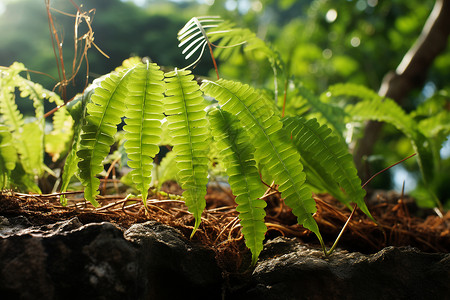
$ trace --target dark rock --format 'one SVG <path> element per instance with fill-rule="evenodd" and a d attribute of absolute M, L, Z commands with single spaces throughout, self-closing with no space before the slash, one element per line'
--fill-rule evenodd
<path fill-rule="evenodd" d="M 220 271 L 215 263 L 213 251 L 193 245 L 176 230 L 166 226 L 152 222 L 133 226 L 126 234 L 128 240 L 121 229 L 110 223 L 98 223 L 83 225 L 75 218 L 67 221 L 40 227 L 30 227 L 12 231 L 8 234 L 4 232 L 0 241 L 0 291 L 1 299 L 172 299 L 172 296 L 197 296 L 200 300 L 205 292 L 215 292 L 212 299 L 221 293 L 220 284 Z M 3 227 L 7 227 L 8 223 L 2 218 Z"/>
<path fill-rule="evenodd" d="M 388 247 L 373 255 L 366 255 L 356 252 L 336 251 L 329 258 L 324 258 L 320 249 L 311 249 L 291 239 L 277 238 L 266 244 L 264 250 L 261 254 L 261 259 L 254 271 L 251 280 L 247 286 L 231 292 L 230 299 L 396 299 L 447 299 L 450 294 L 450 254 L 431 254 L 423 253 L 414 248 L 408 247 L 397 248 Z"/>
<path fill-rule="evenodd" d="M 136 299 L 136 292 L 127 290 L 135 284 L 136 278 L 134 270 L 129 271 L 129 265 L 134 263 L 137 250 L 134 246 L 123 238 L 123 232 L 115 226 L 109 223 L 89 224 L 84 226 L 75 218 L 70 220 L 46 226 L 26 228 L 0 240 L 0 291 L 3 299 Z"/>
<path fill-rule="evenodd" d="M 145 222 L 147 223 L 133 225 L 130 229 L 125 232 L 125 237 L 130 240 L 138 244 L 141 248 L 137 261 L 139 265 L 147 267 L 140 269 L 139 278 L 141 278 L 139 285 L 141 289 L 145 290 L 148 299 L 221 299 L 221 271 L 217 265 L 214 251 L 201 245 L 195 245 L 185 239 L 179 231 L 171 227 L 154 222 Z"/>
<path fill-rule="evenodd" d="M 94 223 L 83 226 L 77 218 L 40 227 L 33 226 L 24 218 L 12 219 L 0 218 L 0 299 L 192 299 L 365 299 L 447 299 L 450 292 L 450 254 L 434 254 L 424 253 L 409 247 L 399 248 L 389 247 L 375 254 L 369 255 L 338 250 L 328 258 L 324 258 L 320 250 L 308 247 L 294 239 L 277 238 L 266 243 L 256 268 L 240 274 L 224 274 L 223 278 L 213 250 L 190 241 L 174 228 L 153 221 L 134 225 L 124 233 L 122 229 L 110 223 Z"/>

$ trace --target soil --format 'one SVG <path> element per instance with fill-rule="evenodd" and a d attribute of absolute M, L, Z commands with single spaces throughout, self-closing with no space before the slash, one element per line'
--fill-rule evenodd
<path fill-rule="evenodd" d="M 10 218 L 20 216 L 25 216 L 32 225 L 42 225 L 69 219 L 76 216 L 84 224 L 96 222 L 111 222 L 128 229 L 133 224 L 153 220 L 178 228 L 189 239 L 195 219 L 188 211 L 182 200 L 176 198 L 182 191 L 175 182 L 167 182 L 161 190 L 171 194 L 170 198 L 157 193 L 149 196 L 147 211 L 139 199 L 126 199 L 124 195 L 117 195 L 98 197 L 102 207 L 96 209 L 89 203 L 84 202 L 81 192 L 68 193 L 68 205 L 64 207 L 59 202 L 59 194 L 33 195 L 10 192 L 1 192 L 0 197 L 0 215 Z M 357 209 L 339 243 L 339 247 L 349 251 L 356 251 L 369 254 L 374 253 L 388 246 L 413 246 L 425 252 L 450 252 L 450 211 L 441 218 L 433 212 L 417 208 L 413 199 L 393 192 L 376 191 L 368 194 L 367 205 L 377 223 L 371 220 Z M 206 198 L 207 206 L 202 218 L 202 224 L 191 240 L 210 246 L 215 250 L 218 263 L 224 271 L 233 273 L 248 267 L 250 260 L 250 253 L 246 247 L 240 230 L 234 197 L 229 189 L 220 184 L 209 184 Z M 316 236 L 296 223 L 295 217 L 276 191 L 268 192 L 266 212 L 266 224 L 268 228 L 265 239 L 272 239 L 278 236 L 295 237 L 306 243 L 318 248 Z M 330 247 L 350 215 L 351 211 L 328 194 L 313 195 L 317 205 L 317 211 L 314 215 L 324 239 Z"/>

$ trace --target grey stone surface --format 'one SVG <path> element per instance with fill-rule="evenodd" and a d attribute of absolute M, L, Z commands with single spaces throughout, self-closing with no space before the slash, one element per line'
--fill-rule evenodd
<path fill-rule="evenodd" d="M 239 274 L 228 274 L 218 267 L 213 250 L 190 241 L 174 228 L 153 221 L 134 225 L 125 231 L 110 223 L 96 223 L 84 225 L 76 218 L 40 227 L 33 226 L 24 218 L 9 219 L 2 217 L 0 221 L 0 299 L 234 299 L 415 299 L 450 299 L 450 254 L 428 254 L 409 247 L 400 248 L 388 247 L 375 254 L 369 255 L 338 250 L 330 257 L 324 258 L 321 251 L 307 246 L 294 239 L 278 237 L 266 243 L 256 268 Z"/>
<path fill-rule="evenodd" d="M 267 243 L 261 255 L 261 260 L 253 272 L 249 284 L 231 292 L 230 299 L 366 299 L 450 299 L 450 254 L 435 254 L 423 253 L 414 248 L 408 247 L 395 248 L 390 246 L 375 254 L 367 255 L 356 252 L 349 253 L 345 251 L 339 250 L 329 257 L 324 258 L 320 249 L 312 249 L 305 246 L 292 239 L 283 238 L 279 237 Z"/>
<path fill-rule="evenodd" d="M 7 299 L 174 299 L 195 296 L 199 299 L 210 299 L 204 296 L 206 292 L 217 298 L 221 292 L 220 271 L 215 263 L 213 250 L 194 246 L 175 229 L 153 222 L 149 222 L 132 226 L 125 234 L 121 229 L 110 223 L 98 223 L 83 225 L 75 218 L 68 221 L 39 227 L 22 227 L 16 230 L 8 230 L 8 222 L 3 221 L 3 234 L 0 240 L 0 299 Z"/>

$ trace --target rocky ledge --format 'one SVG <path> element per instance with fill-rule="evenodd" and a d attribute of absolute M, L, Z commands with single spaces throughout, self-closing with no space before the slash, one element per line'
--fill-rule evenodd
<path fill-rule="evenodd" d="M 369 255 L 338 250 L 330 258 L 324 258 L 320 250 L 310 248 L 294 239 L 277 238 L 267 242 L 255 269 L 239 274 L 224 274 L 217 264 L 214 250 L 185 239 L 179 231 L 171 227 L 151 221 L 134 225 L 125 231 L 108 222 L 83 225 L 77 218 L 40 227 L 33 226 L 23 217 L 8 219 L 0 216 L 0 299 L 206 299 L 446 299 L 450 293 L 450 253 L 429 254 L 410 247 L 399 248 L 389 247 L 377 253 Z"/>

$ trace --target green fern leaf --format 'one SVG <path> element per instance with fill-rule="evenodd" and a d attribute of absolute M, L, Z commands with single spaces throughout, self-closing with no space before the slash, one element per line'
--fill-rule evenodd
<path fill-rule="evenodd" d="M 16 76 L 20 71 L 12 68 L 6 72 L 0 72 L 0 113 L 2 117 L 4 122 L 9 128 L 11 132 L 15 133 L 19 133 L 23 125 L 24 125 L 23 116 L 20 112 L 15 102 L 15 98 L 14 94 L 16 85 L 15 80 L 16 80 Z"/>
<path fill-rule="evenodd" d="M 73 135 L 73 120 L 65 107 L 61 107 L 59 110 L 54 113 L 52 130 L 49 134 L 45 135 L 45 151 L 52 157 L 52 161 L 57 161 L 61 156 L 61 155 L 65 154 Z"/>
<path fill-rule="evenodd" d="M 214 28 L 218 26 L 217 23 L 223 21 L 217 16 L 207 16 L 203 17 L 194 17 L 189 20 L 185 25 L 178 33 L 178 39 L 180 42 L 178 47 L 185 47 L 182 52 L 184 55 L 187 51 L 185 58 L 187 60 L 193 55 L 200 52 L 197 58 L 189 67 L 196 64 L 201 58 L 207 45 L 210 44 L 208 35 L 206 31 L 209 28 Z"/>
<path fill-rule="evenodd" d="M 84 194 L 86 199 L 90 201 L 95 206 L 99 206 L 95 198 L 99 194 L 98 189 L 101 181 L 95 176 L 103 170 L 102 161 L 108 154 L 110 150 L 110 146 L 114 143 L 114 135 L 117 130 L 116 125 L 121 123 L 121 118 L 125 109 L 124 100 L 127 93 L 125 83 L 128 73 L 112 73 L 101 81 L 100 86 L 96 88 L 91 98 L 91 103 L 87 103 L 87 112 L 86 123 L 82 128 L 80 144 L 80 148 L 76 154 L 81 160 L 77 163 L 80 170 L 80 178 L 85 188 Z"/>
<path fill-rule="evenodd" d="M 163 116 L 164 81 L 164 77 L 163 73 L 156 64 L 140 64 L 131 72 L 129 84 L 127 86 L 129 93 L 126 104 L 125 121 L 127 125 L 124 126 L 126 143 L 124 145 L 127 155 L 129 159 L 128 164 L 133 170 L 131 172 L 132 180 L 142 195 L 142 199 L 145 206 L 147 201 L 148 192 L 151 182 L 151 174 L 153 158 L 159 151 L 158 145 L 161 140 L 161 120 Z"/>
<path fill-rule="evenodd" d="M 264 41 L 257 37 L 255 33 L 245 28 L 238 28 L 231 22 L 224 21 L 218 16 L 205 16 L 203 17 L 195 17 L 189 20 L 183 28 L 178 33 L 179 47 L 184 47 L 183 54 L 186 54 L 185 59 L 189 59 L 194 54 L 199 53 L 197 58 L 190 66 L 195 65 L 201 58 L 207 45 L 215 48 L 214 52 L 217 58 L 224 60 L 229 59 L 235 52 L 239 50 L 238 45 L 245 45 L 245 51 L 258 51 L 268 57 L 272 64 L 281 67 L 282 64 L 279 55 L 268 46 Z"/>
<path fill-rule="evenodd" d="M 19 136 L 20 143 L 20 148 L 17 150 L 20 155 L 23 166 L 26 172 L 38 176 L 42 175 L 43 168 L 43 160 L 42 137 L 43 133 L 41 128 L 38 123 L 32 122 L 33 123 L 28 123 L 23 126 Z"/>
<path fill-rule="evenodd" d="M 418 122 L 418 127 L 420 131 L 440 148 L 442 144 L 450 133 L 450 112 L 447 107 L 449 106 L 450 102 L 449 93 L 444 90 L 437 93 L 430 98 L 426 99 L 423 103 L 419 104 L 417 108 L 409 114 Z"/>
<path fill-rule="evenodd" d="M 206 205 L 206 199 L 205 201 L 208 167 L 207 149 L 208 145 L 207 140 L 208 132 L 205 108 L 206 106 L 198 85 L 190 71 L 182 70 L 177 70 L 166 74 L 166 95 L 164 107 L 168 122 L 168 127 L 172 136 L 173 150 L 176 154 L 177 167 L 179 168 L 178 178 L 182 188 L 184 189 L 183 195 L 189 210 L 195 216 L 195 222 L 194 229 L 191 236 L 195 233 L 201 222 L 201 215 Z"/>
<path fill-rule="evenodd" d="M 160 189 L 163 183 L 169 180 L 176 181 L 178 172 L 179 171 L 176 165 L 176 155 L 173 151 L 169 151 L 162 159 L 159 166 L 155 166 L 152 177 L 154 185 Z"/>
<path fill-rule="evenodd" d="M 229 178 L 228 180 L 234 195 L 236 196 L 235 201 L 238 205 L 236 209 L 239 213 L 240 222 L 247 247 L 252 251 L 252 262 L 255 266 L 259 255 L 263 248 L 263 242 L 267 228 L 264 222 L 265 213 L 264 209 L 266 202 L 258 198 L 263 195 L 264 191 L 262 188 L 258 170 L 253 155 L 255 151 L 254 147 L 249 143 L 249 138 L 244 129 L 240 126 L 239 121 L 226 111 L 215 109 L 208 114 L 211 126 L 212 133 L 219 149 Z"/>
<path fill-rule="evenodd" d="M 308 162 L 312 169 L 318 172 L 319 176 L 324 177 L 329 174 L 334 181 L 338 182 L 341 187 L 346 193 L 348 199 L 357 204 L 360 209 L 367 215 L 372 218 L 364 201 L 365 194 L 365 190 L 361 188 L 361 180 L 357 175 L 357 171 L 351 155 L 348 151 L 346 144 L 336 136 L 332 134 L 332 130 L 325 125 L 320 126 L 316 119 L 307 120 L 301 117 L 288 117 L 283 120 L 286 129 L 292 136 L 294 143 L 303 159 Z M 346 198 L 344 203 L 349 204 Z"/>
<path fill-rule="evenodd" d="M 395 102 L 388 98 L 383 98 L 374 93 L 372 94 L 373 98 L 366 99 L 352 106 L 348 106 L 346 110 L 349 116 L 358 121 L 371 120 L 385 122 L 391 124 L 406 135 L 410 140 L 415 151 L 418 155 L 418 163 L 423 175 L 423 178 L 426 183 L 431 182 L 434 175 L 435 165 L 433 155 L 428 146 L 430 142 L 417 127 L 417 123 Z"/>
<path fill-rule="evenodd" d="M 314 117 L 322 123 L 330 126 L 341 136 L 343 135 L 345 128 L 345 124 L 344 120 L 346 116 L 345 111 L 341 108 L 330 103 L 325 103 L 311 92 L 310 90 L 303 86 L 298 86 L 297 89 L 298 96 L 293 102 L 301 102 L 303 107 L 305 105 L 311 109 L 308 115 L 308 118 L 312 118 Z"/>
<path fill-rule="evenodd" d="M 30 176 L 30 174 L 24 170 L 24 169 L 20 160 L 18 160 L 15 167 L 11 172 L 11 179 L 10 186 L 16 188 L 21 191 L 26 191 L 32 193 L 40 194 L 42 193 L 35 181 L 34 176 Z"/>
<path fill-rule="evenodd" d="M 418 127 L 421 132 L 428 138 L 432 140 L 438 140 L 440 144 L 445 141 L 450 133 L 450 111 L 443 110 L 435 115 L 429 117 L 418 122 Z"/>
<path fill-rule="evenodd" d="M 330 99 L 335 98 L 340 96 L 344 96 L 346 98 L 350 97 L 354 97 L 358 99 L 371 99 L 381 97 L 377 93 L 372 90 L 361 85 L 350 83 L 343 84 L 337 84 L 330 86 L 326 92 L 322 96 L 325 102 L 325 99 L 329 101 Z"/>
<path fill-rule="evenodd" d="M 44 119 L 33 121 L 35 122 L 24 124 L 23 116 L 18 109 L 16 104 L 14 95 L 16 87 L 23 85 L 26 80 L 18 75 L 18 74 L 26 68 L 20 63 L 14 63 L 8 70 L 0 72 L 0 113 L 4 121 L 12 135 L 13 139 L 13 144 L 19 154 L 19 158 L 25 172 L 33 176 L 40 176 L 43 171 L 43 141 Z M 42 98 L 34 101 L 38 114 L 43 116 L 43 107 Z"/>
<path fill-rule="evenodd" d="M 253 32 L 246 28 L 236 28 L 232 22 L 220 22 L 217 27 L 209 30 L 207 32 L 210 39 L 211 43 L 216 43 L 215 53 L 217 58 L 220 58 L 225 61 L 230 58 L 233 54 L 239 50 L 238 45 L 245 45 L 245 50 L 250 51 L 259 50 L 271 58 L 273 55 L 273 51 L 260 39 Z"/>
<path fill-rule="evenodd" d="M 213 97 L 217 100 L 223 109 L 238 117 L 241 123 L 254 138 L 254 145 L 256 149 L 255 157 L 259 158 L 261 164 L 268 170 L 279 185 L 279 189 L 287 204 L 292 208 L 293 212 L 298 218 L 298 222 L 316 234 L 322 245 L 323 243 L 317 224 L 311 215 L 317 210 L 308 188 L 304 184 L 306 177 L 302 171 L 303 167 L 300 162 L 300 156 L 284 130 L 278 115 L 264 106 L 265 100 L 260 98 L 263 96 L 247 85 L 222 79 L 215 82 L 205 81 L 200 88 L 208 95 Z"/>
<path fill-rule="evenodd" d="M 96 87 L 94 83 L 88 87 L 84 93 L 72 101 L 67 105 L 67 109 L 71 116 L 74 121 L 73 130 L 73 138 L 71 147 L 69 153 L 66 158 L 62 175 L 62 183 L 60 191 L 63 193 L 66 192 L 72 177 L 76 174 L 77 170 L 77 165 L 79 161 L 79 157 L 77 155 L 77 151 L 79 150 L 80 142 L 81 138 L 80 137 L 81 130 L 83 125 L 85 125 L 86 110 L 86 106 Z M 60 200 L 61 203 L 64 207 L 67 203 L 67 199 L 65 195 L 61 195 Z"/>
<path fill-rule="evenodd" d="M 17 160 L 17 154 L 15 149 L 12 143 L 12 136 L 8 129 L 8 127 L 0 124 L 0 190 L 8 187 L 10 180 L 10 175 L 11 171 L 15 168 Z"/>

